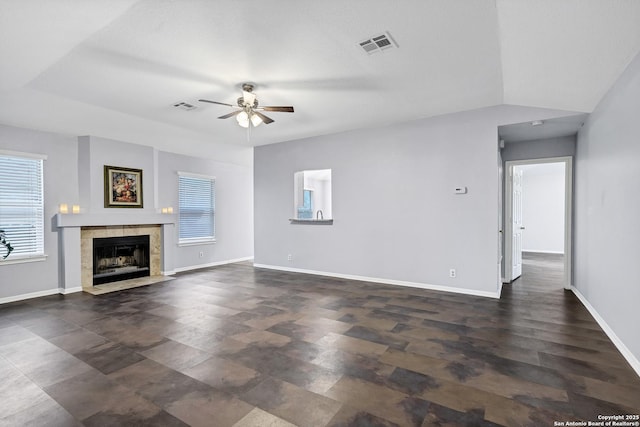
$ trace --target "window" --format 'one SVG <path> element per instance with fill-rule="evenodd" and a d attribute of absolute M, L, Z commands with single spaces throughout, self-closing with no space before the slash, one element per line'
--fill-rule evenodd
<path fill-rule="evenodd" d="M 294 176 L 294 219 L 301 220 L 328 220 L 332 219 L 332 188 L 331 169 L 326 169 L 322 170 L 307 170 L 296 172 Z"/>
<path fill-rule="evenodd" d="M 185 245 L 202 243 L 215 241 L 215 178 L 199 175 L 185 173 L 179 172 L 179 244 Z"/>
<path fill-rule="evenodd" d="M 298 212 L 297 219 L 312 219 L 313 217 L 312 190 L 303 190 L 303 205 L 298 208 Z"/>
<path fill-rule="evenodd" d="M 44 256 L 44 213 L 43 190 L 43 161 L 46 156 L 0 151 L 0 229 L 4 230 L 7 240 L 14 249 L 9 259 Z"/>

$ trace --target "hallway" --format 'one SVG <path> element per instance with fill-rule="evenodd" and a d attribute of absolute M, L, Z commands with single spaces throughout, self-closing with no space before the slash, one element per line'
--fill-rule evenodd
<path fill-rule="evenodd" d="M 522 276 L 514 281 L 511 286 L 517 288 L 521 288 L 528 291 L 536 291 L 545 292 L 563 288 L 564 260 L 564 255 L 560 254 L 551 254 L 531 252 L 522 252 Z"/>

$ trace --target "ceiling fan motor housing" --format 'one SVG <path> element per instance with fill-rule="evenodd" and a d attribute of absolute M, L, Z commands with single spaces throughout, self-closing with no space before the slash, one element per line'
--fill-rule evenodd
<path fill-rule="evenodd" d="M 237 100 L 237 105 L 242 108 L 246 107 L 245 106 L 245 104 L 244 97 L 239 97 Z M 257 108 L 258 106 L 258 102 L 257 97 L 254 101 L 253 105 L 250 107 L 254 108 Z"/>

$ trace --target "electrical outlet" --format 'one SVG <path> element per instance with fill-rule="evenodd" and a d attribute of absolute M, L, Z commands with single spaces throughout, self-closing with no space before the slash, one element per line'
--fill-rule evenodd
<path fill-rule="evenodd" d="M 287 259 L 288 261 L 292 261 L 292 254 L 288 254 Z"/>
<path fill-rule="evenodd" d="M 199 253 L 199 257 L 202 258 L 203 258 L 204 254 L 203 251 L 200 251 Z"/>
<path fill-rule="evenodd" d="M 455 278 L 456 276 L 456 269 L 450 269 L 449 272 L 449 277 L 451 278 Z"/>

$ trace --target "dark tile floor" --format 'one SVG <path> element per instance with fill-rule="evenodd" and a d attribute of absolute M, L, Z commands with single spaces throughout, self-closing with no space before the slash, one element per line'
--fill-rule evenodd
<path fill-rule="evenodd" d="M 502 299 L 498 300 L 307 275 L 255 269 L 246 262 L 178 275 L 174 281 L 98 296 L 83 294 L 47 297 L 0 306 L 0 425 L 21 426 L 262 426 L 553 426 L 555 421 L 596 420 L 599 414 L 634 414 L 640 412 L 640 380 L 574 295 L 561 289 L 559 263 L 554 257 L 528 256 L 522 278 L 504 287 Z"/>

